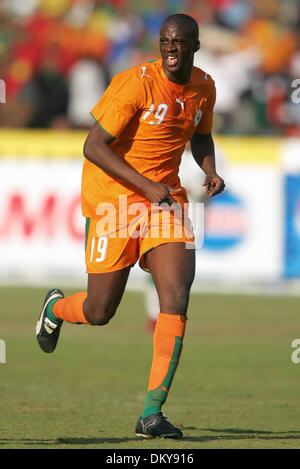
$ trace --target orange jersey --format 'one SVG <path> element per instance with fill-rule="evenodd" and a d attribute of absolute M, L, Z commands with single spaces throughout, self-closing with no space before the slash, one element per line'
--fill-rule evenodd
<path fill-rule="evenodd" d="M 215 89 L 214 82 L 209 75 L 197 67 L 193 67 L 191 81 L 185 85 L 174 83 L 168 79 L 163 69 L 161 59 L 153 62 L 134 67 L 116 75 L 91 113 L 94 118 L 105 131 L 115 138 L 110 146 L 114 152 L 124 159 L 141 174 L 153 181 L 163 182 L 174 188 L 180 187 L 180 181 L 178 175 L 179 167 L 186 142 L 190 140 L 194 133 L 207 134 L 211 132 L 215 99 Z M 82 207 L 83 215 L 87 217 L 95 215 L 98 204 L 104 202 L 116 202 L 119 195 L 127 195 L 130 201 L 144 200 L 141 195 L 136 194 L 133 188 L 107 174 L 93 163 L 85 159 L 84 163 L 82 181 Z"/>

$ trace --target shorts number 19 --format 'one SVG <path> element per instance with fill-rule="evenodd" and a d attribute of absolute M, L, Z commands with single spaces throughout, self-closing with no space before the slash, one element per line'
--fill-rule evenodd
<path fill-rule="evenodd" d="M 94 237 L 93 236 L 91 243 L 91 247 L 90 262 L 93 262 L 94 254 L 98 255 L 95 259 L 95 262 L 101 262 L 105 259 L 106 255 L 108 240 L 107 236 L 103 236 L 99 238 L 98 239 Z M 95 246 L 96 248 L 96 253 L 95 250 Z"/>

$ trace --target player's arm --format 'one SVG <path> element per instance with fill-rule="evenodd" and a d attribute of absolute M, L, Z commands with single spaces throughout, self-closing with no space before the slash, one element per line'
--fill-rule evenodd
<path fill-rule="evenodd" d="M 91 129 L 85 142 L 83 151 L 86 158 L 111 176 L 120 180 L 134 187 L 137 192 L 141 192 L 150 202 L 157 203 L 164 201 L 171 204 L 176 202 L 170 195 L 171 188 L 165 184 L 152 181 L 146 178 L 135 170 L 128 162 L 119 156 L 110 148 L 110 144 L 113 140 L 113 137 L 100 127 L 99 123 L 95 123 Z"/>
<path fill-rule="evenodd" d="M 206 175 L 205 183 L 202 185 L 206 186 L 207 193 L 209 196 L 213 196 L 223 191 L 225 187 L 224 180 L 218 175 L 216 171 L 215 156 L 214 144 L 213 139 L 211 134 L 202 134 L 194 133 L 194 134 L 191 140 L 191 150 L 193 157 L 198 165 L 203 170 Z"/>
<path fill-rule="evenodd" d="M 214 143 L 212 138 L 213 114 L 214 107 L 216 100 L 216 89 L 213 81 L 211 80 L 208 94 L 202 111 L 202 115 L 191 140 L 191 152 L 196 162 L 204 172 L 207 175 L 204 183 L 208 196 L 213 196 L 223 191 L 225 185 L 223 179 L 216 173 L 215 154 Z"/>

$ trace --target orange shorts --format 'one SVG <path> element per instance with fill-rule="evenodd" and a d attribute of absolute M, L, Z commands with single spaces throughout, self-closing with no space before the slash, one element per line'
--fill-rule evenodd
<path fill-rule="evenodd" d="M 119 205 L 102 204 L 95 217 L 86 219 L 86 248 L 85 253 L 87 273 L 106 273 L 116 271 L 135 264 L 139 260 L 140 267 L 148 272 L 145 255 L 150 250 L 162 244 L 178 242 L 186 243 L 187 248 L 194 248 L 194 236 L 191 222 L 188 216 L 188 203 L 184 193 L 184 197 L 176 197 L 178 203 L 169 207 L 167 204 L 160 205 L 147 203 L 132 203 L 125 208 Z"/>

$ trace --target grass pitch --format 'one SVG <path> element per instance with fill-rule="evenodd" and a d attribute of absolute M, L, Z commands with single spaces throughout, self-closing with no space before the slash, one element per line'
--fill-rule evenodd
<path fill-rule="evenodd" d="M 293 364 L 291 360 L 293 338 L 300 338 L 300 300 L 296 298 L 272 298 L 237 296 L 192 295 L 186 337 L 181 361 L 167 403 L 164 408 L 166 414 L 183 429 L 185 437 L 182 441 L 162 440 L 137 441 L 134 434 L 135 423 L 142 410 L 151 357 L 152 337 L 145 329 L 145 316 L 142 294 L 127 292 L 116 316 L 109 325 L 102 328 L 64 324 L 56 352 L 48 355 L 39 350 L 35 337 L 35 324 L 46 290 L 1 288 L 0 338 L 6 341 L 7 364 L 0 364 L 0 448 L 110 448 L 116 450 L 123 448 L 173 449 L 218 448 L 300 448 L 300 365 Z"/>

